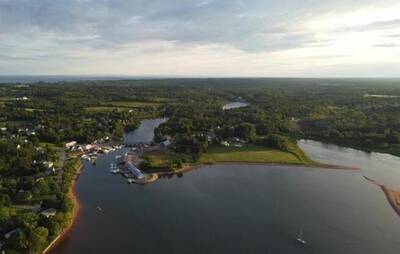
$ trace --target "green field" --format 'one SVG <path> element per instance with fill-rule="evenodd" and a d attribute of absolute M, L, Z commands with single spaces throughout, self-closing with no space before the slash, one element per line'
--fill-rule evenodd
<path fill-rule="evenodd" d="M 291 153 L 259 146 L 247 144 L 242 147 L 243 148 L 230 147 L 214 146 L 209 148 L 207 153 L 203 154 L 200 160 L 203 163 L 233 162 L 265 163 L 297 164 L 304 164 L 308 163 L 300 159 L 295 155 Z"/>
<path fill-rule="evenodd" d="M 85 108 L 87 112 L 104 112 L 117 110 L 118 112 L 127 111 L 131 109 L 139 108 L 152 107 L 157 107 L 163 105 L 163 103 L 157 102 L 153 102 L 133 101 L 118 101 L 114 102 L 108 102 L 104 103 L 99 106 L 93 106 Z"/>
<path fill-rule="evenodd" d="M 89 107 L 85 108 L 86 111 L 91 112 L 107 112 L 116 110 L 116 111 L 120 112 L 124 111 L 128 111 L 130 109 L 128 108 L 121 107 L 103 106 L 92 106 L 94 107 Z"/>
<path fill-rule="evenodd" d="M 134 108 L 153 107 L 161 106 L 164 103 L 156 102 L 150 102 L 132 101 L 116 101 L 118 102 L 113 102 L 107 103 L 105 104 L 110 105 L 116 107 L 121 107 Z"/>
<path fill-rule="evenodd" d="M 173 171 L 180 168 L 182 165 L 176 164 L 177 160 L 182 159 L 183 156 L 172 152 L 169 152 L 165 150 L 156 150 L 158 151 L 154 151 L 146 152 L 143 157 L 145 159 L 146 163 L 142 165 L 144 168 L 146 172 L 164 172 Z"/>

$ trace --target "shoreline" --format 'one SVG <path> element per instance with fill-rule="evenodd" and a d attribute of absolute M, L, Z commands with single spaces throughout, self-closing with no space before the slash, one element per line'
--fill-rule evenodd
<path fill-rule="evenodd" d="M 77 171 L 67 194 L 72 198 L 73 207 L 71 219 L 67 227 L 63 229 L 61 233 L 54 239 L 42 253 L 43 254 L 48 254 L 56 248 L 59 244 L 63 242 L 75 224 L 80 213 L 81 212 L 82 204 L 80 203 L 76 193 L 76 187 L 77 181 L 82 171 L 83 171 L 84 165 L 82 165 Z"/>
<path fill-rule="evenodd" d="M 343 170 L 347 170 L 351 171 L 360 170 L 360 168 L 340 165 L 335 165 L 319 163 L 318 162 L 307 164 L 301 164 L 279 163 L 256 162 L 246 162 L 242 161 L 240 162 L 236 162 L 232 161 L 232 162 L 227 161 L 225 162 L 217 162 L 203 163 L 185 166 L 175 171 L 171 172 L 155 172 L 160 176 L 177 175 L 175 174 L 185 173 L 204 167 L 216 165 L 231 165 L 235 164 L 244 165 L 254 165 L 277 166 L 300 167 L 317 168 L 324 169 Z"/>
<path fill-rule="evenodd" d="M 363 176 L 366 180 L 377 186 L 381 189 L 385 196 L 388 202 L 393 209 L 395 213 L 397 213 L 398 216 L 400 216 L 400 191 L 395 190 L 391 189 L 384 185 L 378 183 L 374 180 L 366 176 Z"/>

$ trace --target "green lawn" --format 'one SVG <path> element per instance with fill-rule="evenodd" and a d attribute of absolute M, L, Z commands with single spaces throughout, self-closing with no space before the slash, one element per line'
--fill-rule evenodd
<path fill-rule="evenodd" d="M 128 108 L 121 107 L 103 106 L 92 106 L 94 107 L 89 107 L 85 108 L 86 111 L 91 112 L 107 112 L 117 110 L 119 112 L 123 111 L 127 111 L 130 109 Z"/>
<path fill-rule="evenodd" d="M 104 103 L 115 107 L 120 107 L 135 108 L 152 107 L 156 107 L 161 105 L 164 103 L 156 102 L 150 102 L 132 101 L 118 101 L 116 102 Z"/>
<path fill-rule="evenodd" d="M 152 107 L 157 107 L 163 105 L 163 103 L 157 102 L 153 102 L 133 101 L 118 101 L 114 102 L 110 102 L 102 103 L 102 105 L 98 106 L 93 106 L 85 108 L 87 112 L 104 112 L 116 110 L 120 112 L 123 111 L 127 111 L 131 109 L 137 108 Z"/>
<path fill-rule="evenodd" d="M 146 160 L 149 162 L 151 167 L 157 168 L 161 168 L 169 166 L 171 158 L 170 157 L 166 152 L 162 151 L 150 151 L 152 152 L 147 152 L 145 155 Z"/>
<path fill-rule="evenodd" d="M 292 153 L 282 151 L 254 145 L 248 144 L 241 148 L 231 147 L 213 146 L 209 148 L 207 153 L 203 154 L 200 160 L 203 163 L 230 162 L 242 162 L 265 163 L 271 163 L 294 164 L 306 164 Z"/>

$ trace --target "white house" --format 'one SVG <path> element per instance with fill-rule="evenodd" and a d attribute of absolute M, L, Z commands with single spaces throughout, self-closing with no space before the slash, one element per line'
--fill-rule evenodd
<path fill-rule="evenodd" d="M 77 143 L 76 141 L 73 141 L 69 142 L 65 144 L 65 148 L 69 149 L 75 146 Z"/>
<path fill-rule="evenodd" d="M 47 209 L 41 212 L 41 215 L 45 216 L 47 218 L 55 216 L 57 212 L 57 210 L 53 208 L 48 208 L 50 209 Z"/>

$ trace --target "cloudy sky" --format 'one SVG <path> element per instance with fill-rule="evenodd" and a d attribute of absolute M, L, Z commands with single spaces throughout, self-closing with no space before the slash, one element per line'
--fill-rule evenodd
<path fill-rule="evenodd" d="M 319 77 L 400 77 L 400 0 L 390 0 L 0 0 L 0 75 L 64 74 L 69 75 L 150 75 L 184 76 L 266 76 Z"/>

